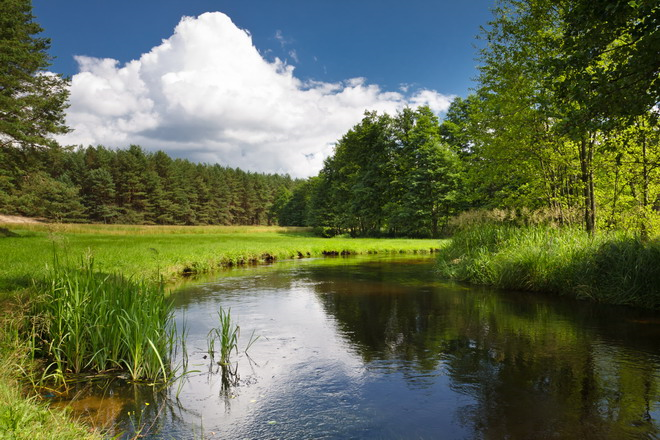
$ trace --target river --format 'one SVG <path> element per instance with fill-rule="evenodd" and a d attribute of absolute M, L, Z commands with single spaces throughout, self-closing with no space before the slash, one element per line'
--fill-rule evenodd
<path fill-rule="evenodd" d="M 111 385 L 96 390 L 86 399 L 104 399 L 99 407 L 111 407 L 114 427 L 125 431 L 128 438 L 139 429 L 149 439 L 279 438 L 554 439 L 591 439 L 658 438 L 660 434 L 660 313 L 602 305 L 531 293 L 506 292 L 442 281 L 435 272 L 433 257 L 352 257 L 280 262 L 273 265 L 235 269 L 183 287 L 175 294 L 176 326 L 187 329 L 185 354 L 180 349 L 174 361 L 181 364 L 186 354 L 188 375 L 168 389 Z M 233 321 L 240 326 L 239 351 L 232 354 L 230 367 L 223 368 L 208 353 L 208 332 L 218 325 L 218 309 L 230 310 Z M 244 352 L 251 338 L 254 343 Z"/>

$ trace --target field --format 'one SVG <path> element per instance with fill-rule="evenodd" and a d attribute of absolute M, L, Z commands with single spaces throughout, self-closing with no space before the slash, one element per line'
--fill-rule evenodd
<path fill-rule="evenodd" d="M 52 263 L 55 251 L 61 258 L 72 260 L 74 264 L 83 256 L 92 256 L 98 270 L 108 273 L 120 272 L 129 277 L 157 279 L 159 274 L 169 281 L 186 274 L 210 272 L 227 266 L 303 257 L 317 257 L 327 254 L 350 254 L 431 252 L 442 245 L 439 240 L 403 239 L 358 239 L 337 237 L 328 239 L 313 236 L 307 228 L 211 226 L 188 227 L 176 226 L 142 226 L 43 224 L 2 224 L 17 236 L 0 238 L 0 293 L 28 286 L 32 279 L 43 277 Z"/>

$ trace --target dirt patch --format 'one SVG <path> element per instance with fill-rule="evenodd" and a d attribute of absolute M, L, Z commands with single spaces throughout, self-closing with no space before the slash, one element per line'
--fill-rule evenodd
<path fill-rule="evenodd" d="M 0 215 L 0 224 L 6 223 L 9 224 L 28 224 L 41 223 L 44 222 L 40 219 L 27 217 L 8 215 Z"/>

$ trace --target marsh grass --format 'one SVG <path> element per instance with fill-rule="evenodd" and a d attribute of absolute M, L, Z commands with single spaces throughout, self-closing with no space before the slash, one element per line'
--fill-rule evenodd
<path fill-rule="evenodd" d="M 45 293 L 37 304 L 32 316 L 42 316 L 43 327 L 38 329 L 39 343 L 35 346 L 50 364 L 47 369 L 59 382 L 65 382 L 67 377 L 71 374 L 123 371 L 134 381 L 166 382 L 171 379 L 170 357 L 176 340 L 172 319 L 172 303 L 166 296 L 162 284 L 127 278 L 119 274 L 104 274 L 95 270 L 93 258 L 85 258 L 77 268 L 62 264 L 56 259 L 47 281 L 36 286 Z"/>
<path fill-rule="evenodd" d="M 29 349 L 22 338 L 24 327 L 28 323 L 21 315 L 21 310 L 12 310 L 11 314 L 5 315 L 0 318 L 2 327 L 0 337 L 0 403 L 0 438 L 6 439 L 60 440 L 99 439 L 103 438 L 102 432 L 92 430 L 88 427 L 76 422 L 65 411 L 51 408 L 36 396 L 26 397 L 21 391 L 21 385 L 26 378 L 35 381 Z"/>
<path fill-rule="evenodd" d="M 517 227 L 504 225 L 483 224 L 466 228 L 456 233 L 450 245 L 440 254 L 439 263 L 440 272 L 445 276 L 475 283 L 511 289 L 550 292 L 614 304 L 630 305 L 660 310 L 660 239 L 644 241 L 634 235 L 621 232 L 603 233 L 591 236 L 576 228 L 556 228 L 548 226 Z"/>

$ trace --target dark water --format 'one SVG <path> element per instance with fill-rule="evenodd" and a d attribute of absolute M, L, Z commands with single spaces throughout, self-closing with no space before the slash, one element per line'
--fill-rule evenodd
<path fill-rule="evenodd" d="M 142 426 L 148 438 L 307 438 L 588 439 L 660 438 L 660 314 L 559 299 L 542 295 L 501 292 L 443 282 L 435 275 L 433 258 L 302 260 L 229 272 L 212 281 L 186 287 L 176 295 L 177 324 L 186 323 L 189 369 L 200 370 L 165 392 L 147 388 L 106 390 L 106 396 L 125 399 L 117 425 L 127 430 Z M 228 309 L 241 328 L 239 348 L 244 349 L 252 332 L 259 337 L 247 353 L 232 354 L 234 374 L 205 359 L 209 329 L 218 326 L 217 309 Z"/>

